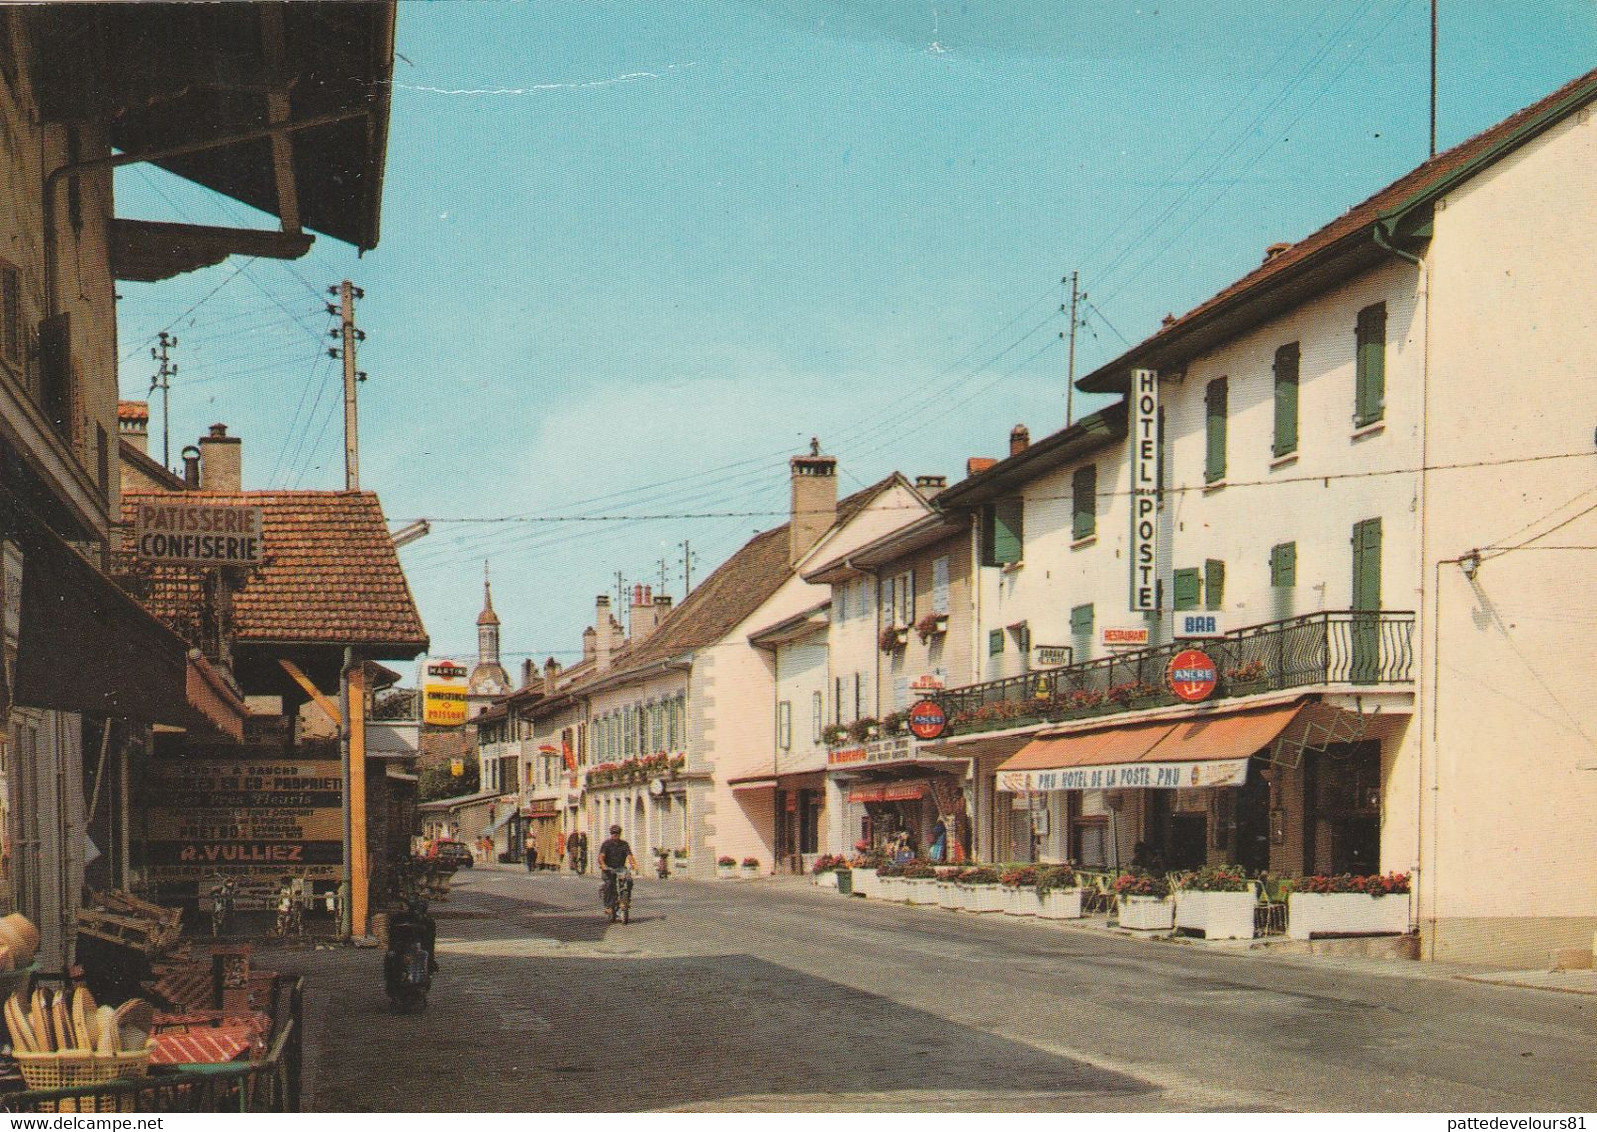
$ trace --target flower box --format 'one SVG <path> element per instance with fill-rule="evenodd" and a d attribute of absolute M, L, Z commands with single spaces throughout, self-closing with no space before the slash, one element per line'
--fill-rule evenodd
<path fill-rule="evenodd" d="M 1035 914 L 1041 918 L 1054 920 L 1077 919 L 1082 917 L 1081 898 L 1081 891 L 1079 887 L 1070 888 L 1052 888 L 1037 897 L 1038 908 Z"/>
<path fill-rule="evenodd" d="M 1258 903 L 1256 893 L 1251 889 L 1240 892 L 1178 890 L 1175 897 L 1175 929 L 1201 932 L 1206 939 L 1252 939 L 1254 934 L 1254 911 Z"/>
<path fill-rule="evenodd" d="M 1170 931 L 1174 925 L 1174 902 L 1167 897 L 1149 896 L 1123 896 L 1118 897 L 1118 923 L 1121 928 L 1136 931 Z"/>
<path fill-rule="evenodd" d="M 933 879 L 909 878 L 902 878 L 901 883 L 902 898 L 909 904 L 920 905 L 932 905 L 938 903 L 939 895 L 937 886 L 940 882 Z"/>
<path fill-rule="evenodd" d="M 981 913 L 1002 913 L 1004 909 L 1004 900 L 1003 889 L 999 884 L 984 883 L 969 886 L 973 891 L 973 901 L 972 910 Z"/>
<path fill-rule="evenodd" d="M 952 881 L 939 880 L 935 882 L 937 897 L 936 902 L 939 907 L 946 909 L 957 909 L 962 907 L 962 895 L 956 882 Z"/>
<path fill-rule="evenodd" d="M 883 876 L 878 873 L 875 883 L 875 887 L 879 898 L 887 901 L 902 902 L 905 898 L 901 878 L 893 876 Z"/>
<path fill-rule="evenodd" d="M 685 876 L 689 870 L 689 864 L 690 858 L 684 857 L 678 857 L 672 859 L 671 870 L 672 875 Z"/>
<path fill-rule="evenodd" d="M 836 890 L 838 886 L 837 872 L 833 870 L 827 870 L 814 875 L 814 883 L 818 886 L 823 888 Z"/>
<path fill-rule="evenodd" d="M 1288 895 L 1288 938 L 1302 940 L 1331 936 L 1380 935 L 1401 935 L 1409 931 L 1409 898 L 1406 892 L 1375 896 L 1360 893 L 1336 893 L 1324 894 L 1293 892 Z"/>
<path fill-rule="evenodd" d="M 736 879 L 738 875 L 738 867 L 734 864 L 717 864 L 717 875 L 718 879 Z"/>
<path fill-rule="evenodd" d="M 867 868 L 851 868 L 853 893 L 869 898 L 880 898 L 880 881 L 875 870 Z"/>
<path fill-rule="evenodd" d="M 745 864 L 740 866 L 739 872 L 741 877 L 745 879 L 751 879 L 760 876 L 760 870 L 758 865 L 749 865 Z"/>
<path fill-rule="evenodd" d="M 1040 905 L 1034 886 L 1014 887 L 1006 885 L 998 887 L 1000 910 L 1005 914 L 1015 916 L 1038 916 Z"/>

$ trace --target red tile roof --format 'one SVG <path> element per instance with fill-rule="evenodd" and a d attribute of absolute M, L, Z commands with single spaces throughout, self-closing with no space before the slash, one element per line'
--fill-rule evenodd
<path fill-rule="evenodd" d="M 1338 253 L 1351 243 L 1372 243 L 1376 224 L 1392 222 L 1399 214 L 1429 203 L 1459 181 L 1478 172 L 1597 97 L 1597 69 L 1568 82 L 1552 94 L 1460 144 L 1435 156 L 1312 234 L 1274 254 L 1256 268 L 1113 361 L 1078 380 L 1077 387 L 1090 392 L 1125 390 L 1131 367 L 1177 364 L 1185 341 L 1196 337 L 1201 326 Z M 1201 342 L 1187 356 L 1204 348 Z"/>
<path fill-rule="evenodd" d="M 149 421 L 149 410 L 148 403 L 143 401 L 130 401 L 118 400 L 117 417 L 119 421 Z"/>
<path fill-rule="evenodd" d="M 202 569 L 182 566 L 149 567 L 132 562 L 133 520 L 140 502 L 153 501 L 261 506 L 265 563 L 251 573 L 232 599 L 237 643 L 359 646 L 371 657 L 407 659 L 426 651 L 428 639 L 399 561 L 377 495 L 369 492 L 251 491 L 234 493 L 200 492 L 127 494 L 122 501 L 125 527 L 122 566 L 150 611 L 193 640 L 192 628 L 198 624 Z"/>

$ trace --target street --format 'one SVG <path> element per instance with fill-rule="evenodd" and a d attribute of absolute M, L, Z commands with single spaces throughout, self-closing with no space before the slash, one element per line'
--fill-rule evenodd
<path fill-rule="evenodd" d="M 1094 1111 L 1291 1110 L 1416 1111 L 1584 1111 L 1597 1105 L 1592 1044 L 1596 998 L 1458 981 L 1432 965 L 1344 961 L 1131 939 L 1103 932 L 840 897 L 792 878 L 742 882 L 638 881 L 631 925 L 606 925 L 595 878 L 483 868 L 458 873 L 450 900 L 435 905 L 441 969 L 425 1014 L 400 1017 L 388 1013 L 375 950 L 331 950 L 273 955 L 274 964 L 308 974 L 306 1108 L 324 1111 L 943 1110 Z"/>

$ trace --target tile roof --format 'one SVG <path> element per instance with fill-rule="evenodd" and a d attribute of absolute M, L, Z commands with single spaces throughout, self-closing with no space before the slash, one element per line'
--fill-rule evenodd
<path fill-rule="evenodd" d="M 1200 325 L 1329 256 L 1350 242 L 1372 243 L 1372 229 L 1419 205 L 1427 205 L 1457 182 L 1484 168 L 1597 97 L 1597 70 L 1592 70 L 1488 129 L 1430 159 L 1304 239 L 1288 245 L 1247 274 L 1111 362 L 1078 380 L 1077 387 L 1090 392 L 1106 392 L 1125 389 L 1130 368 L 1148 364 L 1163 351 L 1178 348 Z"/>
<path fill-rule="evenodd" d="M 207 492 L 131 493 L 123 497 L 124 538 L 120 572 L 130 577 L 131 586 L 155 615 L 181 631 L 198 623 L 202 568 L 179 566 L 149 567 L 132 561 L 133 523 L 137 506 L 144 501 L 246 505 L 262 507 L 265 563 L 251 573 L 232 599 L 238 644 L 295 644 L 360 646 L 371 656 L 408 659 L 426 650 L 428 641 L 375 492 L 248 491 L 235 493 Z"/>
<path fill-rule="evenodd" d="M 789 522 L 756 535 L 689 594 L 647 639 L 624 645 L 613 657 L 609 669 L 584 683 L 597 684 L 719 641 L 769 599 L 794 572 L 789 563 Z M 870 502 L 903 478 L 896 473 L 839 501 L 836 519 L 829 531 L 837 529 L 857 516 Z"/>
<path fill-rule="evenodd" d="M 141 421 L 147 422 L 150 416 L 148 403 L 144 401 L 119 400 L 117 406 L 117 420 L 122 421 L 128 421 L 132 422 Z"/>

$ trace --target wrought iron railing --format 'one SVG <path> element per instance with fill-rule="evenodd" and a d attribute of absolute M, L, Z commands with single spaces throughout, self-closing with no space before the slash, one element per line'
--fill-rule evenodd
<path fill-rule="evenodd" d="M 146 1078 L 119 1079 L 86 1086 L 46 1090 L 31 1090 L 0 1096 L 0 1110 L 10 1113 L 27 1112 L 299 1112 L 303 1066 L 303 976 L 280 975 L 273 982 L 268 1010 L 274 1021 L 268 1051 L 263 1059 L 173 1072 L 154 1072 Z"/>
<path fill-rule="evenodd" d="M 1309 686 L 1406 684 L 1413 682 L 1413 611 L 1339 611 L 1315 613 L 1232 631 L 1221 638 L 1203 641 L 1179 641 L 1071 665 L 944 691 L 936 696 L 948 715 L 952 734 L 1103 715 L 1181 703 L 1166 685 L 1165 672 L 1174 654 L 1198 646 L 1216 662 L 1220 682 L 1211 699 L 1224 699 Z"/>

